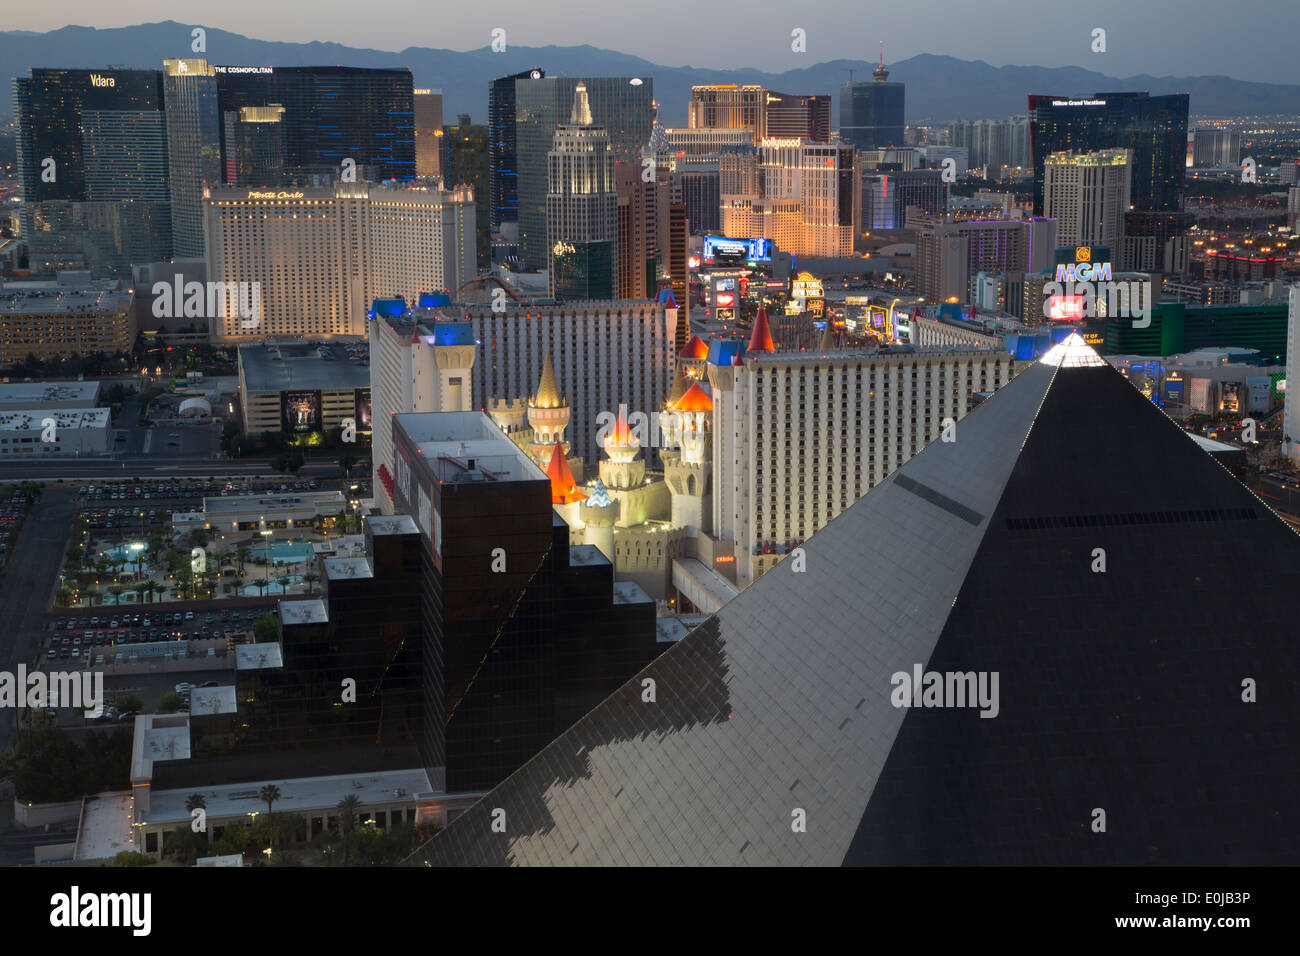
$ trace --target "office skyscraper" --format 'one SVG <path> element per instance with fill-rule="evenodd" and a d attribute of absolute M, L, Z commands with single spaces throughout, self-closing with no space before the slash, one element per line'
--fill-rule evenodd
<path fill-rule="evenodd" d="M 948 184 L 943 181 L 941 169 L 918 169 L 894 172 L 874 172 L 862 169 L 860 231 L 867 232 L 879 229 L 900 229 L 904 227 L 907 208 L 913 206 L 921 209 L 929 216 L 941 216 L 947 208 Z"/>
<path fill-rule="evenodd" d="M 552 297 L 571 299 L 613 299 L 619 288 L 617 250 L 617 195 L 610 138 L 605 129 L 594 124 L 585 84 L 577 83 L 569 121 L 554 132 L 553 147 L 548 156 L 547 233 L 549 281 Z"/>
<path fill-rule="evenodd" d="M 443 133 L 443 100 L 441 91 L 426 89 L 415 89 L 413 93 L 415 150 L 415 171 L 417 177 L 437 177 L 441 175 L 441 153 L 440 140 Z"/>
<path fill-rule="evenodd" d="M 920 230 L 916 242 L 916 280 L 918 293 L 932 302 L 944 302 L 955 297 L 958 302 L 967 302 L 971 279 L 980 272 L 1011 275 L 1042 271 L 1052 264 L 1057 241 L 1056 222 L 1050 219 L 978 220 L 959 222 L 936 222 Z"/>
<path fill-rule="evenodd" d="M 721 221 L 724 234 L 737 238 L 772 238 L 780 250 L 803 256 L 852 256 L 854 222 L 857 217 L 860 185 L 854 171 L 854 150 L 846 145 L 824 144 L 798 140 L 767 139 L 760 142 L 757 164 L 759 195 L 722 195 Z M 724 178 L 729 185 L 752 179 L 744 169 L 729 165 Z"/>
<path fill-rule="evenodd" d="M 172 229 L 174 252 L 177 258 L 201 258 L 204 254 L 203 219 L 203 188 L 222 183 L 220 147 L 221 129 L 215 73 L 206 61 L 201 59 L 169 59 L 164 61 L 163 82 L 167 132 Z"/>
<path fill-rule="evenodd" d="M 226 181 L 232 185 L 251 186 L 279 186 L 285 181 L 283 107 L 268 106 L 264 107 L 245 107 L 227 114 L 227 142 L 232 143 L 234 147 L 227 161 Z"/>
<path fill-rule="evenodd" d="M 619 161 L 615 165 L 615 182 L 617 194 L 617 215 L 619 267 L 618 299 L 646 299 L 653 297 L 655 282 L 656 240 L 654 209 L 654 184 L 643 181 L 640 166 Z"/>
<path fill-rule="evenodd" d="M 28 243 L 31 268 L 38 274 L 59 269 L 87 269 L 97 274 L 128 278 L 132 261 L 158 261 L 172 254 L 167 145 L 162 74 L 155 70 L 74 70 L 33 68 L 29 76 L 15 79 L 18 174 L 23 197 L 22 227 Z"/>
<path fill-rule="evenodd" d="M 215 66 L 220 111 L 223 115 L 246 106 L 284 106 L 283 126 L 286 176 L 291 182 L 338 182 L 344 159 L 355 163 L 357 180 L 411 180 L 415 175 L 414 88 L 409 69 L 373 69 L 335 66 L 295 67 Z M 223 141 L 223 155 L 229 156 L 233 145 Z"/>
<path fill-rule="evenodd" d="M 489 226 L 492 234 L 501 234 L 505 223 L 517 224 L 519 219 L 516 114 L 516 82 L 542 79 L 546 75 L 541 69 L 534 69 L 492 80 L 489 86 L 489 141 L 488 145 L 489 187 Z"/>
<path fill-rule="evenodd" d="M 1087 152 L 1115 149 L 1130 149 L 1131 202 L 1136 212 L 1179 213 L 1184 207 L 1189 94 L 1154 96 L 1144 93 L 1101 93 L 1085 100 L 1041 95 L 1029 96 L 1031 148 L 1033 153 L 1035 181 L 1034 214 L 1043 215 L 1043 187 L 1047 155 L 1064 151 Z"/>
<path fill-rule="evenodd" d="M 547 242 L 547 200 L 549 188 L 549 154 L 554 147 L 556 130 L 570 117 L 578 83 L 585 85 L 593 123 L 607 132 L 612 158 L 640 164 L 640 151 L 649 141 L 654 118 L 652 83 L 650 78 L 600 77 L 584 80 L 573 78 L 544 77 L 516 80 L 516 156 L 520 233 L 523 257 L 528 268 L 546 268 L 550 260 L 550 248 Z"/>
<path fill-rule="evenodd" d="M 904 146 L 905 104 L 905 84 L 898 82 L 888 82 L 889 71 L 884 67 L 882 50 L 880 63 L 873 72 L 874 82 L 851 81 L 842 85 L 840 91 L 839 137 L 858 149 L 873 149 Z"/>
<path fill-rule="evenodd" d="M 447 188 L 472 187 L 475 201 L 476 217 L 475 255 L 477 263 L 485 268 L 489 261 L 488 195 L 489 191 L 488 143 L 489 131 L 487 126 L 470 124 L 468 115 L 460 114 L 457 125 L 444 127 L 442 138 L 441 174 Z"/>
<path fill-rule="evenodd" d="M 1208 128 L 1199 128 L 1194 131 L 1193 156 L 1193 166 L 1200 168 L 1236 168 L 1239 164 L 1241 156 L 1241 135 L 1239 131 Z"/>
<path fill-rule="evenodd" d="M 1044 192 L 1045 217 L 1057 221 L 1057 243 L 1062 246 L 1104 246 L 1118 250 L 1124 232 L 1129 203 L 1131 169 L 1129 151 L 1120 149 L 1086 153 L 1051 153 L 1045 158 Z"/>
<path fill-rule="evenodd" d="M 829 142 L 831 123 L 831 97 L 824 95 L 805 95 L 778 93 L 756 85 L 711 84 L 693 86 L 688 111 L 690 129 L 746 130 L 752 133 L 752 145 L 766 137 L 807 139 L 822 143 Z"/>
<path fill-rule="evenodd" d="M 1002 167 L 1019 167 L 1027 169 L 1032 165 L 1028 117 L 1019 116 L 1001 120 L 958 120 L 949 125 L 950 142 L 953 147 L 966 147 L 968 165 L 973 168 L 988 167 L 990 176 L 995 176 Z"/>

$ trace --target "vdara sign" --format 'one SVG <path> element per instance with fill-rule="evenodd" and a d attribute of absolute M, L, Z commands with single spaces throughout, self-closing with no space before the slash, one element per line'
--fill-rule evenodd
<path fill-rule="evenodd" d="M 96 87 L 104 87 L 115 88 L 115 77 L 102 75 L 97 73 L 92 73 L 89 78 L 92 85 Z"/>
<path fill-rule="evenodd" d="M 1081 262 L 1073 264 L 1058 265 L 1056 269 L 1055 282 L 1094 281 L 1109 281 L 1112 277 L 1112 267 L 1110 262 L 1098 263 Z"/>

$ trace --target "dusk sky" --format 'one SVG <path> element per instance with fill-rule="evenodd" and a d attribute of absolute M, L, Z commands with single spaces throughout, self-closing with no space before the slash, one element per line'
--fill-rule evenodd
<path fill-rule="evenodd" d="M 840 57 L 874 59 L 883 40 L 888 62 L 927 52 L 1002 65 L 1081 66 L 1111 75 L 1226 75 L 1241 79 L 1279 83 L 1300 83 L 1293 45 L 1300 28 L 1300 5 L 1293 0 L 1262 0 L 1231 6 L 1213 0 L 1093 0 L 1085 5 L 1019 0 L 973 3 L 962 0 L 923 0 L 869 7 L 860 0 L 806 0 L 798 4 L 770 2 L 704 4 L 686 0 L 560 3 L 531 0 L 495 0 L 491 3 L 429 3 L 424 0 L 315 0 L 308 16 L 301 8 L 255 0 L 226 0 L 222 4 L 123 0 L 107 6 L 98 0 L 62 0 L 53 4 L 10 5 L 5 18 L 6 29 L 46 31 L 69 25 L 116 27 L 170 19 L 233 31 L 250 37 L 286 41 L 328 41 L 392 51 L 412 46 L 466 50 L 486 46 L 493 28 L 505 28 L 509 44 L 531 46 L 588 44 L 638 55 L 661 64 L 785 70 Z M 807 54 L 791 52 L 791 31 L 796 27 L 807 31 Z M 1106 29 L 1107 53 L 1091 53 L 1093 29 Z"/>

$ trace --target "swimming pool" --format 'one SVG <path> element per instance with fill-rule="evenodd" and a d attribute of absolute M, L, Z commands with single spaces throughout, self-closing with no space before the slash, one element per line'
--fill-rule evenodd
<path fill-rule="evenodd" d="M 269 559 L 274 562 L 281 562 L 285 563 L 306 561 L 313 553 L 310 543 L 303 541 L 278 541 L 272 543 L 269 549 Z M 249 556 L 263 557 L 267 555 L 268 549 L 263 547 L 254 547 Z"/>
<path fill-rule="evenodd" d="M 147 546 L 140 542 L 134 542 L 116 546 L 105 551 L 104 555 L 111 560 L 125 560 L 133 562 L 148 552 Z"/>
<path fill-rule="evenodd" d="M 274 576 L 269 585 L 260 588 L 257 584 L 245 585 L 240 588 L 240 596 L 254 596 L 286 593 Z M 289 575 L 288 580 L 291 585 L 300 583 L 303 578 L 299 575 Z"/>

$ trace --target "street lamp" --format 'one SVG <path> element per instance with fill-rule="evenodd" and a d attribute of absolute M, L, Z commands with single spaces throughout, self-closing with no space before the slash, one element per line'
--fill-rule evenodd
<path fill-rule="evenodd" d="M 266 590 L 269 591 L 270 583 L 270 565 L 269 540 L 264 541 L 264 556 L 266 571 Z M 261 529 L 258 533 L 266 539 L 270 538 L 273 532 L 265 528 L 265 519 L 263 515 L 260 522 Z"/>

